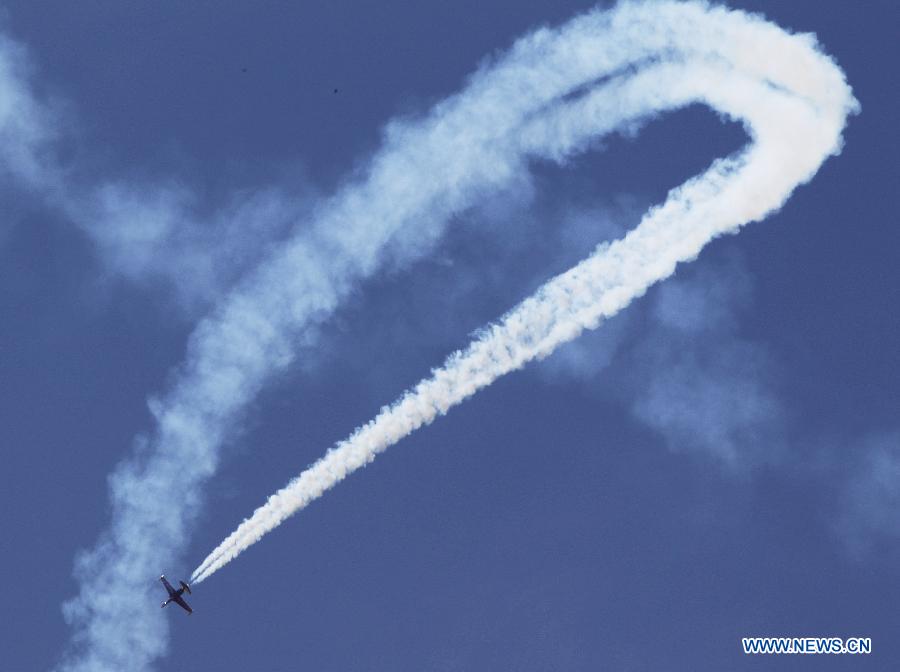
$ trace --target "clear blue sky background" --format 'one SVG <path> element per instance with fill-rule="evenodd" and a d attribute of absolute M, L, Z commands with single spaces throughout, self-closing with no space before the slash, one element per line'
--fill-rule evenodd
<path fill-rule="evenodd" d="M 815 32 L 846 73 L 862 108 L 845 131 L 846 148 L 772 218 L 709 246 L 702 256 L 597 332 L 504 379 L 387 452 L 194 591 L 192 618 L 172 609 L 172 654 L 158 663 L 159 670 L 704 670 L 895 669 L 900 663 L 900 362 L 898 186 L 898 9 L 889 0 L 760 2 L 731 2 L 794 30 Z M 35 89 L 66 111 L 62 153 L 80 157 L 77 181 L 103 177 L 179 184 L 194 194 L 197 218 L 243 191 L 271 187 L 312 200 L 332 189 L 377 149 L 385 121 L 417 113 L 459 89 L 481 59 L 539 24 L 558 24 L 593 2 L 418 2 L 6 2 L 2 30 L 27 48 Z M 198 317 L 259 250 L 211 275 L 124 270 L 41 194 L 0 179 L 0 417 L 2 554 L 6 616 L 0 635 L 4 670 L 50 669 L 70 637 L 59 606 L 76 592 L 72 559 L 109 524 L 106 476 L 152 426 L 146 398 L 164 389 Z M 528 202 L 494 201 L 459 219 L 431 256 L 373 278 L 323 328 L 316 347 L 261 395 L 211 485 L 199 527 L 183 541 L 189 565 L 158 568 L 180 579 L 269 494 L 469 340 L 469 334 L 585 255 L 602 239 L 620 234 L 671 188 L 746 142 L 742 130 L 697 107 L 656 120 L 634 139 L 615 138 L 565 168 L 535 165 L 535 192 Z M 747 658 L 739 642 L 746 635 L 872 636 L 874 652 L 869 658 Z"/>

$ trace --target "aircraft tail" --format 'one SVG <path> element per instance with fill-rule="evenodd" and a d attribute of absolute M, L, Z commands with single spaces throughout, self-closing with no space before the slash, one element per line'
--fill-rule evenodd
<path fill-rule="evenodd" d="M 191 594 L 190 586 L 183 581 L 180 581 L 181 587 L 189 594 Z"/>

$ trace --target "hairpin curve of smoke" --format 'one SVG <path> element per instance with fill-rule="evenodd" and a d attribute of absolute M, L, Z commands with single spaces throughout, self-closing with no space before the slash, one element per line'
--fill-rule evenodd
<path fill-rule="evenodd" d="M 408 230 L 435 241 L 453 215 L 512 184 L 534 159 L 566 160 L 593 147 L 597 138 L 696 102 L 744 125 L 751 141 L 739 154 L 715 160 L 707 171 L 671 191 L 665 202 L 646 213 L 638 227 L 553 280 L 476 336 L 475 340 L 276 493 L 236 529 L 193 572 L 193 582 L 205 580 L 268 532 L 394 443 L 505 374 L 595 327 L 673 272 L 678 263 L 694 259 L 709 240 L 763 218 L 783 204 L 796 186 L 810 180 L 827 157 L 839 153 L 846 117 L 858 108 L 842 72 L 809 35 L 791 35 L 762 18 L 700 2 L 623 2 L 612 9 L 590 11 L 557 28 L 543 28 L 518 40 L 510 49 L 474 74 L 463 90 L 433 107 L 423 118 L 388 124 L 384 143 L 361 176 L 316 205 L 312 222 L 243 280 L 191 336 L 186 359 L 170 391 L 152 405 L 157 428 L 138 454 L 122 463 L 110 477 L 112 523 L 95 547 L 75 562 L 81 593 L 65 606 L 76 633 L 61 670 L 147 669 L 167 649 L 166 622 L 146 606 L 147 578 L 176 556 L 199 507 L 203 486 L 216 472 L 222 440 L 269 378 L 289 366 L 296 343 L 333 312 L 358 283 L 380 270 L 385 246 Z"/>
<path fill-rule="evenodd" d="M 521 161 L 524 157 L 549 156 L 562 161 L 586 146 L 587 140 L 663 112 L 698 101 L 744 124 L 753 142 L 735 156 L 716 160 L 707 171 L 670 192 L 665 203 L 650 210 L 634 230 L 553 279 L 479 335 L 468 347 L 452 354 L 443 365 L 274 494 L 215 549 L 192 574 L 195 582 L 203 581 L 275 527 L 389 447 L 503 375 L 547 354 L 620 311 L 652 284 L 671 275 L 678 263 L 694 259 L 709 240 L 761 219 L 782 205 L 796 186 L 810 179 L 827 156 L 839 152 L 845 118 L 856 105 L 840 70 L 816 48 L 811 36 L 789 35 L 775 26 L 745 14 L 692 3 L 625 4 L 610 12 L 586 14 L 557 31 L 541 31 L 517 43 L 510 55 L 475 80 L 467 92 L 496 98 L 513 88 L 533 93 L 525 107 L 503 111 L 495 127 L 480 135 L 481 147 Z M 563 97 L 592 81 L 600 84 L 569 100 Z"/>

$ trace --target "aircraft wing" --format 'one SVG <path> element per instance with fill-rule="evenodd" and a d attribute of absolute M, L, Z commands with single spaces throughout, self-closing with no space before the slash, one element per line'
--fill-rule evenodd
<path fill-rule="evenodd" d="M 184 609 L 190 614 L 192 613 L 192 609 L 181 596 L 174 596 L 173 599 L 176 603 Z"/>
<path fill-rule="evenodd" d="M 169 595 L 172 596 L 177 592 L 175 590 L 167 580 L 164 575 L 160 576 L 160 580 L 163 584 L 168 592 Z"/>

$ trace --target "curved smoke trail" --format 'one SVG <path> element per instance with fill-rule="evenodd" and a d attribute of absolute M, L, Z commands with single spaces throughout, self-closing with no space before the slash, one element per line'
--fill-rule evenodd
<path fill-rule="evenodd" d="M 738 155 L 716 161 L 706 172 L 672 191 L 663 205 L 650 210 L 637 228 L 548 283 L 484 332 L 469 347 L 450 356 L 445 364 L 268 499 L 202 562 L 191 578 L 201 582 L 286 519 L 394 443 L 505 374 L 547 353 L 625 307 L 653 283 L 672 275 L 677 263 L 694 259 L 707 242 L 780 208 L 795 187 L 809 180 L 828 156 L 839 152 L 845 119 L 857 106 L 841 72 L 808 35 L 791 35 L 759 18 L 698 3 L 655 2 L 623 4 L 611 11 L 585 14 L 557 30 L 542 30 L 520 40 L 504 58 L 476 77 L 462 94 L 436 107 L 426 136 L 408 135 L 402 143 L 413 154 L 433 151 L 435 137 L 464 138 L 462 145 L 439 143 L 450 152 L 441 157 L 454 167 L 434 179 L 436 200 L 452 199 L 461 182 L 478 183 L 486 177 L 479 160 L 488 155 L 507 168 L 522 165 L 531 157 L 565 158 L 585 149 L 592 138 L 696 101 L 744 124 L 753 142 Z"/>

